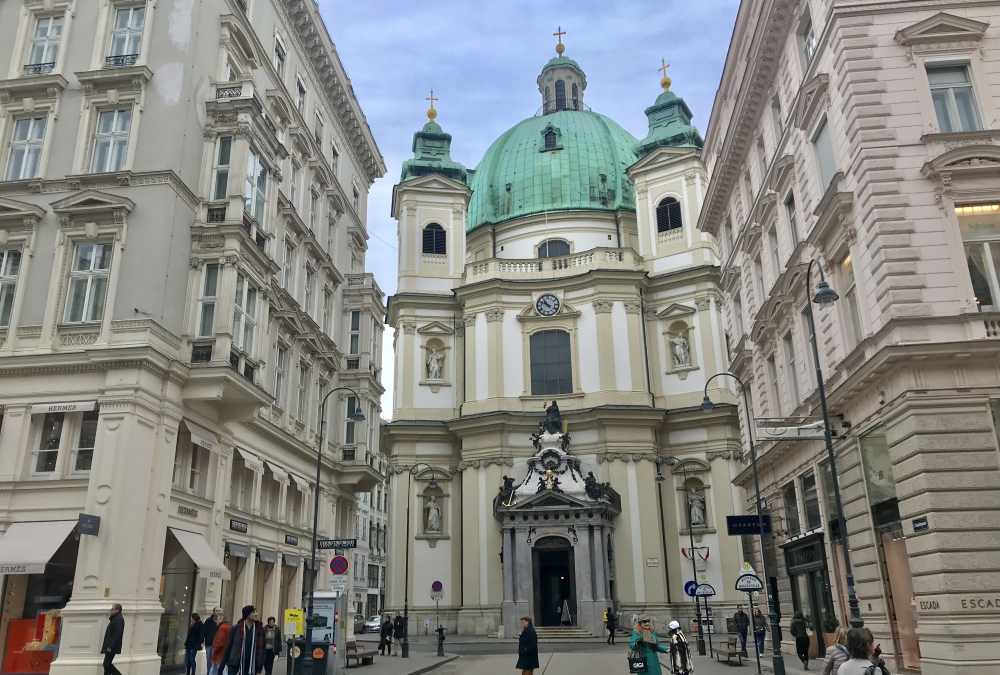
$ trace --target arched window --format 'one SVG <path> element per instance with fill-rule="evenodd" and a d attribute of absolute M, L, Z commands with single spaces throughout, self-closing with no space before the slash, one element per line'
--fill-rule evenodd
<path fill-rule="evenodd" d="M 434 254 L 446 254 L 446 245 L 445 232 L 442 226 L 436 223 L 430 223 L 423 229 L 422 249 L 423 253 Z"/>
<path fill-rule="evenodd" d="M 543 111 L 547 113 L 551 110 L 551 88 L 546 84 L 544 91 L 544 109 Z"/>
<path fill-rule="evenodd" d="M 572 376 L 571 344 L 569 333 L 561 330 L 548 330 L 534 333 L 530 338 L 531 391 L 532 395 L 546 395 L 570 393 L 573 391 Z"/>
<path fill-rule="evenodd" d="M 683 226 L 680 203 L 674 197 L 665 197 L 659 204 L 656 209 L 656 213 L 657 231 L 660 233 L 679 228 Z"/>
<path fill-rule="evenodd" d="M 544 132 L 544 150 L 552 150 L 557 148 L 558 144 L 558 137 L 557 133 L 554 129 L 550 128 Z"/>
<path fill-rule="evenodd" d="M 563 240 L 552 239 L 544 241 L 538 246 L 538 258 L 546 258 L 566 256 L 570 254 L 570 247 L 569 243 Z"/>
<path fill-rule="evenodd" d="M 557 111 L 566 110 L 566 93 L 565 82 L 562 80 L 557 80 L 555 84 L 555 102 Z"/>
<path fill-rule="evenodd" d="M 578 85 L 573 82 L 571 91 L 572 91 L 572 110 L 580 110 L 579 102 L 579 98 Z"/>

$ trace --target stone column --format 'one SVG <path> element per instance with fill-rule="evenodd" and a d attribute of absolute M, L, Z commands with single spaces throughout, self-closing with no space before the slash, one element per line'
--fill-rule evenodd
<path fill-rule="evenodd" d="M 637 300 L 624 303 L 626 315 L 628 341 L 630 346 L 629 355 L 629 361 L 631 376 L 632 391 L 647 391 L 646 383 L 647 377 L 646 365 L 643 358 L 643 337 L 641 321 L 641 303 Z"/>
<path fill-rule="evenodd" d="M 250 545 L 248 556 L 243 565 L 236 583 L 236 589 L 234 607 L 234 618 L 239 618 L 239 614 L 242 607 L 253 602 L 255 578 L 257 563 L 257 548 Z"/>
<path fill-rule="evenodd" d="M 4 411 L 3 424 L 0 428 L 0 480 L 5 481 L 14 480 L 16 476 L 20 475 L 25 462 L 31 462 L 31 455 L 28 450 L 31 422 L 30 405 L 7 405 Z M 7 506 L 0 509 L 0 520 L 7 520 L 4 514 Z"/>
<path fill-rule="evenodd" d="M 576 618 L 577 624 L 582 629 L 597 633 L 597 626 L 595 622 L 595 610 L 593 580 L 591 567 L 592 559 L 592 552 L 587 531 L 581 527 L 577 534 L 578 540 L 573 549 L 576 586 L 577 614 Z"/>
<path fill-rule="evenodd" d="M 534 583 L 532 553 L 532 546 L 527 541 L 529 529 L 524 528 L 515 530 L 514 542 L 515 550 L 514 570 L 515 590 L 515 610 L 510 627 L 511 635 L 516 635 L 518 630 L 517 619 L 521 616 L 534 616 Z"/>
<path fill-rule="evenodd" d="M 465 366 L 464 370 L 465 384 L 464 390 L 466 394 L 464 400 L 477 400 L 476 390 L 475 331 L 476 319 L 474 314 L 464 316 L 464 350 Z M 457 400 L 462 401 L 461 396 Z"/>
<path fill-rule="evenodd" d="M 152 400 L 141 393 L 125 399 L 102 400 L 94 459 L 83 511 L 101 517 L 99 535 L 81 535 L 71 601 L 63 609 L 60 654 L 49 670 L 56 675 L 94 675 L 102 658 L 97 649 L 106 627 L 109 604 L 123 604 L 125 623 L 123 650 L 117 665 L 131 675 L 158 675 L 161 662 L 156 650 L 159 622 L 162 610 L 158 595 L 162 568 L 168 504 L 179 418 L 162 416 L 159 408 L 165 402 Z"/>
<path fill-rule="evenodd" d="M 516 622 L 515 599 L 515 576 L 514 572 L 515 564 L 514 556 L 515 552 L 514 544 L 515 532 L 512 526 L 508 525 L 503 530 L 503 595 L 501 624 L 504 629 L 505 637 L 512 636 L 510 626 Z"/>

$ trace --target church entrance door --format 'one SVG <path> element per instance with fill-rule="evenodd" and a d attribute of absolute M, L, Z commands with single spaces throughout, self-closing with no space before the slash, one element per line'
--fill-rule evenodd
<path fill-rule="evenodd" d="M 566 540 L 556 537 L 549 537 L 540 540 L 533 549 L 533 586 L 535 593 L 536 623 L 541 626 L 576 625 L 578 620 L 576 598 L 575 568 L 573 550 Z"/>

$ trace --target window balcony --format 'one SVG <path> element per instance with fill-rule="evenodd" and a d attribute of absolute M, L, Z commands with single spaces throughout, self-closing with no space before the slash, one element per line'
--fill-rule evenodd
<path fill-rule="evenodd" d="M 43 75 L 51 73 L 54 70 L 55 62 L 49 62 L 43 63 L 28 64 L 24 65 L 22 71 L 25 76 Z"/>
<path fill-rule="evenodd" d="M 465 270 L 466 281 L 470 282 L 491 279 L 528 280 L 551 279 L 574 276 L 597 270 L 640 270 L 640 260 L 635 251 L 629 248 L 595 248 L 584 252 L 562 257 L 521 259 L 505 258 L 494 258 L 467 264 Z"/>
<path fill-rule="evenodd" d="M 105 59 L 105 68 L 117 68 L 135 66 L 140 55 L 136 53 L 137 54 L 108 55 Z"/>
<path fill-rule="evenodd" d="M 341 448 L 337 462 L 339 470 L 338 481 L 340 485 L 357 493 L 369 492 L 384 480 L 384 475 L 376 469 L 370 459 L 370 453 L 362 446 L 346 445 Z"/>

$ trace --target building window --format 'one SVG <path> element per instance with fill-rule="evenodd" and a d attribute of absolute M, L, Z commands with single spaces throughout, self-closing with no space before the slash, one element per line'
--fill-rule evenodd
<path fill-rule="evenodd" d="M 570 244 L 564 240 L 554 239 L 550 239 L 542 242 L 538 247 L 537 252 L 539 258 L 546 258 L 561 257 L 570 255 Z"/>
<path fill-rule="evenodd" d="M 956 207 L 973 293 L 981 311 L 996 311 L 1000 304 L 1000 204 L 981 204 Z"/>
<path fill-rule="evenodd" d="M 843 310 L 847 314 L 846 323 L 848 346 L 853 348 L 862 338 L 862 329 L 852 257 L 848 255 L 839 263 L 839 284 L 843 290 L 844 303 Z"/>
<path fill-rule="evenodd" d="M 298 208 L 298 195 L 301 173 L 300 167 L 297 162 L 292 161 L 291 166 L 291 172 L 289 192 L 290 201 L 294 207 Z"/>
<path fill-rule="evenodd" d="M 38 447 L 34 454 L 33 473 L 40 474 L 54 473 L 57 467 L 58 457 L 65 417 L 65 413 L 47 413 L 43 420 Z"/>
<path fill-rule="evenodd" d="M 6 175 L 6 180 L 12 181 L 34 178 L 39 176 L 40 162 L 47 122 L 45 117 L 19 118 L 15 122 L 11 138 Z"/>
<path fill-rule="evenodd" d="M 309 224 L 309 229 L 314 233 L 316 232 L 316 228 L 319 212 L 319 197 L 317 193 L 311 190 L 310 191 L 310 201 Z"/>
<path fill-rule="evenodd" d="M 50 72 L 54 69 L 57 60 L 63 27 L 63 16 L 45 16 L 37 19 L 28 56 L 28 63 L 25 69 L 26 74 L 42 74 Z"/>
<path fill-rule="evenodd" d="M 286 51 L 280 39 L 276 35 L 275 40 L 273 58 L 273 65 L 277 73 L 279 80 L 283 80 L 284 76 L 286 60 Z"/>
<path fill-rule="evenodd" d="M 353 355 L 357 355 L 359 351 L 360 335 L 360 310 L 351 310 L 350 327 L 349 354 Z"/>
<path fill-rule="evenodd" d="M 796 491 L 794 483 L 790 482 L 784 486 L 782 493 L 784 506 L 785 518 L 785 528 L 787 536 L 793 536 L 799 534 L 800 528 Z"/>
<path fill-rule="evenodd" d="M 257 288 L 240 272 L 237 278 L 233 325 L 233 346 L 247 354 L 252 354 L 254 341 L 254 334 L 256 323 L 256 310 Z"/>
<path fill-rule="evenodd" d="M 357 398 L 353 396 L 349 396 L 346 401 L 345 445 L 351 445 L 355 444 L 355 427 L 356 423 L 352 420 L 358 407 L 358 403 Z"/>
<path fill-rule="evenodd" d="M 91 170 L 96 173 L 118 171 L 125 167 L 132 111 L 127 108 L 122 109 L 106 110 L 99 113 L 95 132 L 93 157 Z"/>
<path fill-rule="evenodd" d="M 0 249 L 0 327 L 6 327 L 10 326 L 10 320 L 13 308 L 16 286 L 21 260 L 21 251 L 16 249 Z"/>
<path fill-rule="evenodd" d="M 565 82 L 562 80 L 556 80 L 555 87 L 556 110 L 561 111 L 566 109 L 566 97 Z"/>
<path fill-rule="evenodd" d="M 660 233 L 683 227 L 683 223 L 680 203 L 673 197 L 666 197 L 656 206 L 656 213 L 657 231 Z"/>
<path fill-rule="evenodd" d="M 264 222 L 265 205 L 267 185 L 267 168 L 256 153 L 252 149 L 248 152 L 244 194 L 244 211 L 260 225 L 263 226 Z"/>
<path fill-rule="evenodd" d="M 231 58 L 227 58 L 225 65 L 224 81 L 230 82 L 234 82 L 241 79 L 242 75 L 238 67 Z"/>
<path fill-rule="evenodd" d="M 748 168 L 744 170 L 743 177 L 743 190 L 745 198 L 745 204 L 748 216 L 753 205 L 755 191 L 752 183 L 751 174 Z"/>
<path fill-rule="evenodd" d="M 772 283 L 777 280 L 781 273 L 780 254 L 776 228 L 773 226 L 767 229 L 767 244 L 769 261 L 772 269 Z"/>
<path fill-rule="evenodd" d="M 228 195 L 228 183 L 230 167 L 230 160 L 232 140 L 232 136 L 223 136 L 218 139 L 215 165 L 213 169 L 213 176 L 212 199 L 217 200 L 227 199 Z"/>
<path fill-rule="evenodd" d="M 305 115 L 306 101 L 306 89 L 300 77 L 296 77 L 296 91 L 297 95 L 296 100 L 296 107 L 303 116 Z"/>
<path fill-rule="evenodd" d="M 335 143 L 331 143 L 331 156 L 330 160 L 332 171 L 336 177 L 339 165 L 339 160 L 340 154 L 337 146 Z"/>
<path fill-rule="evenodd" d="M 773 353 L 766 359 L 769 393 L 769 410 L 774 417 L 780 416 L 781 411 L 779 389 L 780 385 L 778 377 L 775 355 Z"/>
<path fill-rule="evenodd" d="M 282 287 L 294 295 L 294 267 L 295 249 L 291 242 L 286 238 L 284 244 L 284 255 L 282 273 Z"/>
<path fill-rule="evenodd" d="M 821 520 L 818 493 L 817 491 L 815 475 L 812 470 L 800 477 L 800 482 L 802 494 L 806 529 L 811 530 L 818 529 L 821 525 Z"/>
<path fill-rule="evenodd" d="M 327 247 L 327 252 L 332 258 L 334 253 L 334 246 L 336 239 L 335 240 L 336 231 L 335 233 L 336 223 L 332 219 L 328 220 L 327 235 L 327 239 L 326 243 Z"/>
<path fill-rule="evenodd" d="M 775 137 L 775 146 L 777 147 L 783 135 L 784 125 L 784 118 L 780 98 L 776 93 L 771 100 L 771 111 L 772 121 Z"/>
<path fill-rule="evenodd" d="M 548 330 L 534 333 L 530 338 L 531 395 L 543 395 L 571 393 L 573 389 L 571 346 L 570 333 L 560 330 Z"/>
<path fill-rule="evenodd" d="M 81 423 L 76 446 L 73 451 L 73 472 L 79 473 L 91 471 L 95 445 L 99 414 L 97 410 L 82 413 Z"/>
<path fill-rule="evenodd" d="M 446 254 L 446 244 L 445 229 L 439 224 L 435 223 L 431 223 L 424 227 L 422 235 L 422 251 L 426 254 L 433 254 L 442 255 Z"/>
<path fill-rule="evenodd" d="M 797 365 L 794 342 L 792 332 L 788 330 L 782 338 L 787 368 L 786 377 L 791 404 L 790 408 L 793 409 L 798 406 L 799 398 L 799 393 L 797 377 Z"/>
<path fill-rule="evenodd" d="M 111 260 L 111 245 L 107 243 L 81 242 L 75 246 L 69 284 L 69 290 L 64 319 L 66 323 L 98 322 L 102 319 L 105 304 Z"/>
<path fill-rule="evenodd" d="M 799 244 L 799 238 L 797 216 L 797 210 L 794 193 L 789 192 L 784 201 L 785 212 L 791 241 L 793 249 Z"/>
<path fill-rule="evenodd" d="M 761 179 L 761 183 L 763 184 L 768 171 L 768 158 L 763 138 L 763 136 L 758 136 L 756 143 L 757 154 Z"/>
<path fill-rule="evenodd" d="M 315 270 L 308 264 L 306 268 L 305 286 L 304 293 L 304 311 L 311 316 L 314 312 L 315 276 Z"/>
<path fill-rule="evenodd" d="M 571 88 L 572 94 L 572 110 L 580 110 L 579 101 L 579 96 L 578 85 L 575 83 L 573 83 Z"/>
<path fill-rule="evenodd" d="M 352 187 L 352 203 L 354 208 L 356 212 L 360 212 L 360 193 L 357 187 Z"/>
<path fill-rule="evenodd" d="M 311 374 L 309 365 L 304 360 L 300 359 L 298 371 L 297 412 L 297 417 L 304 422 L 308 419 L 308 412 Z"/>
<path fill-rule="evenodd" d="M 818 165 L 821 191 L 825 192 L 837 170 L 832 141 L 826 118 L 820 124 L 812 139 L 812 143 Z"/>
<path fill-rule="evenodd" d="M 817 47 L 817 38 L 811 18 L 807 18 L 805 23 L 800 30 L 799 35 L 802 53 L 803 54 L 806 66 L 811 62 L 815 54 Z"/>
<path fill-rule="evenodd" d="M 968 64 L 927 65 L 927 75 L 934 107 L 941 132 L 967 132 L 981 129 L 981 125 L 972 85 Z"/>
<path fill-rule="evenodd" d="M 333 295 L 331 291 L 325 289 L 323 293 L 323 306 L 322 323 L 321 327 L 324 333 L 328 335 L 332 334 L 330 322 L 331 323 L 333 304 Z"/>
<path fill-rule="evenodd" d="M 285 408 L 285 391 L 288 367 L 288 349 L 280 343 L 276 346 L 275 361 L 274 394 L 279 407 Z"/>
<path fill-rule="evenodd" d="M 324 122 L 318 110 L 315 114 L 314 125 L 314 138 L 322 153 L 324 130 Z"/>
<path fill-rule="evenodd" d="M 201 295 L 199 299 L 199 312 L 198 337 L 210 337 L 215 335 L 214 322 L 217 300 L 217 292 L 220 264 L 207 264 L 205 267 Z"/>
<path fill-rule="evenodd" d="M 118 7 L 115 14 L 115 18 L 111 41 L 110 57 L 112 61 L 110 65 L 133 65 L 140 53 L 142 35 L 144 27 L 145 6 Z"/>
<path fill-rule="evenodd" d="M 558 149 L 558 134 L 554 129 L 548 128 L 544 133 L 544 149 L 549 150 Z"/>

